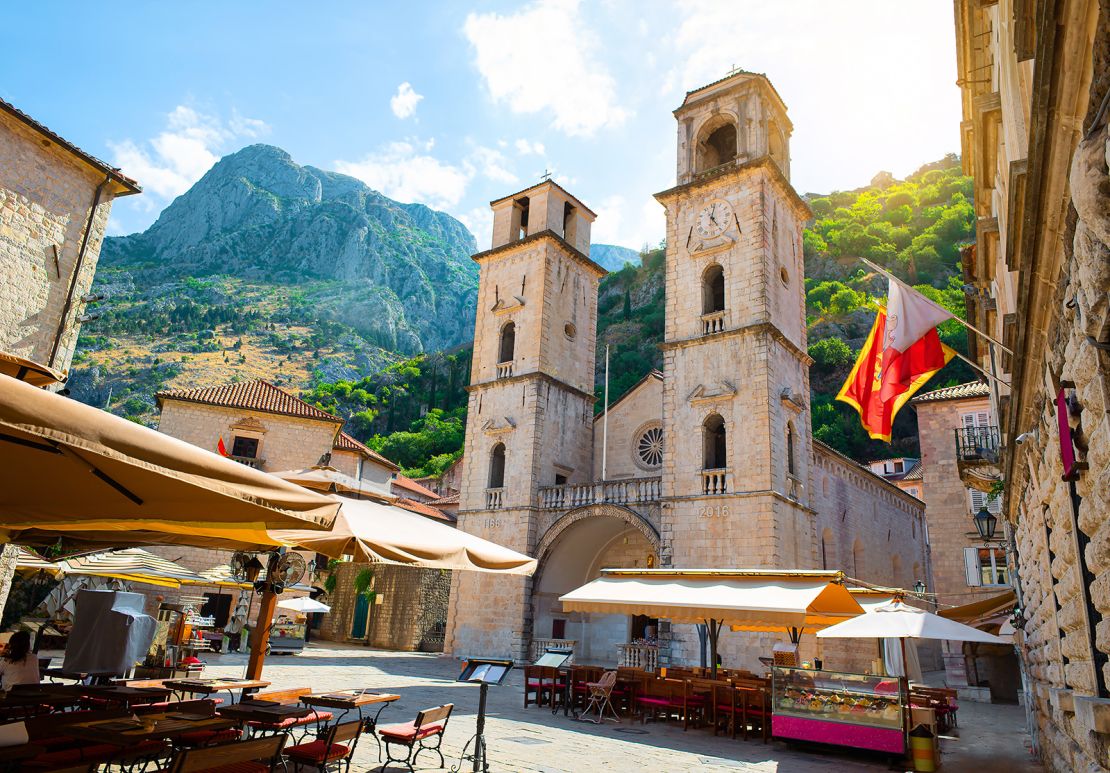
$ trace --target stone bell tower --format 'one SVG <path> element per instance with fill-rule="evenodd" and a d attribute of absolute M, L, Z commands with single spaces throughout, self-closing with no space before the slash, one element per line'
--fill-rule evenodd
<path fill-rule="evenodd" d="M 465 463 L 457 528 L 531 555 L 539 532 L 537 491 L 540 486 L 589 482 L 592 472 L 592 418 L 598 286 L 605 271 L 589 258 L 592 211 L 555 182 L 549 180 L 490 204 L 494 214 L 492 249 L 473 255 L 480 271 L 465 449 Z M 531 625 L 530 579 L 459 572 L 454 577 L 445 649 L 459 655 L 482 655 L 523 659 Z"/>
<path fill-rule="evenodd" d="M 783 101 L 765 76 L 738 71 L 722 80 L 690 92 L 678 110 L 677 185 L 655 196 L 666 207 L 667 231 L 663 425 L 665 429 L 663 479 L 663 562 L 678 567 L 804 568 L 815 565 L 813 512 L 807 505 L 811 445 L 801 229 L 811 213 L 789 182 L 789 139 L 792 128 Z"/>

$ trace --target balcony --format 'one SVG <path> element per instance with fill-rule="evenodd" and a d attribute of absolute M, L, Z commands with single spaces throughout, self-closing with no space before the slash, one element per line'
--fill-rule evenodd
<path fill-rule="evenodd" d="M 548 649 L 568 650 L 572 653 L 570 658 L 567 662 L 569 664 L 573 663 L 574 657 L 578 642 L 577 640 L 567 639 L 538 638 L 533 638 L 531 642 L 530 653 L 530 660 L 535 661 L 545 654 Z"/>
<path fill-rule="evenodd" d="M 496 364 L 497 378 L 510 378 L 513 374 L 513 361 L 507 361 Z"/>
<path fill-rule="evenodd" d="M 1001 447 L 998 426 L 982 426 L 980 427 L 962 427 L 954 430 L 957 467 L 961 480 L 967 485 L 980 491 L 989 492 L 994 484 L 1001 476 L 999 460 Z"/>
<path fill-rule="evenodd" d="M 787 475 L 787 485 L 786 489 L 787 497 L 794 501 L 801 502 L 804 491 L 804 485 L 801 479 L 793 475 Z"/>
<path fill-rule="evenodd" d="M 655 645 L 618 644 L 618 665 L 621 667 L 636 668 L 654 672 L 659 666 L 659 647 Z"/>
<path fill-rule="evenodd" d="M 726 493 L 730 490 L 729 470 L 725 468 L 701 470 L 703 495 L 717 495 Z"/>
<path fill-rule="evenodd" d="M 721 332 L 725 329 L 727 312 L 726 310 L 722 310 L 705 314 L 701 316 L 702 328 L 702 334 L 706 335 Z"/>
<path fill-rule="evenodd" d="M 605 503 L 623 505 L 646 504 L 658 501 L 661 494 L 661 477 L 603 481 L 581 484 L 565 484 L 539 488 L 540 507 L 546 509 L 567 510 L 589 505 Z"/>
<path fill-rule="evenodd" d="M 486 489 L 486 509 L 501 509 L 503 506 L 503 496 L 505 489 L 503 488 L 490 488 Z"/>
<path fill-rule="evenodd" d="M 262 470 L 267 460 L 259 458 L 243 456 L 229 455 L 230 459 L 244 465 L 255 469 Z"/>

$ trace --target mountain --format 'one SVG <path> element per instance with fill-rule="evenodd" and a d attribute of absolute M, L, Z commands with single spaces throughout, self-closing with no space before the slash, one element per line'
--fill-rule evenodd
<path fill-rule="evenodd" d="M 460 221 L 420 204 L 398 204 L 354 178 L 295 163 L 285 151 L 268 145 L 252 145 L 222 159 L 187 192 L 171 203 L 147 232 L 105 240 L 100 260 L 105 268 L 124 268 L 141 275 L 146 286 L 188 277 L 198 278 L 225 275 L 260 283 L 304 286 L 319 317 L 343 323 L 384 347 L 406 353 L 449 347 L 470 336 L 478 273 L 469 256 L 476 250 L 474 238 Z"/>
<path fill-rule="evenodd" d="M 591 244 L 590 251 L 590 257 L 597 263 L 608 271 L 613 272 L 621 270 L 625 265 L 630 264 L 634 266 L 639 266 L 641 257 L 639 251 L 624 247 L 605 244 Z"/>
<path fill-rule="evenodd" d="M 220 160 L 190 189 L 171 203 L 145 233 L 104 239 L 93 290 L 108 297 L 89 309 L 101 316 L 83 326 L 70 387 L 76 397 L 118 412 L 147 423 L 154 417 L 153 391 L 167 386 L 190 385 L 263 377 L 299 390 L 320 379 L 353 377 L 382 367 L 402 356 L 454 347 L 472 337 L 477 281 L 474 238 L 459 220 L 423 205 L 395 202 L 355 178 L 295 163 L 287 152 L 269 145 L 252 145 Z"/>

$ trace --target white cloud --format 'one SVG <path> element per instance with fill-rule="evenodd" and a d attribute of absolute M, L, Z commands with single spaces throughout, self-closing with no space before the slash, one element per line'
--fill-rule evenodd
<path fill-rule="evenodd" d="M 429 145 L 418 146 L 411 142 L 393 142 L 376 152 L 369 154 L 359 161 L 335 161 L 335 171 L 356 177 L 388 196 L 403 202 L 421 202 L 440 209 L 454 206 L 461 200 L 474 173 L 474 168 L 468 164 L 457 166 L 442 161 L 428 154 Z"/>
<path fill-rule="evenodd" d="M 597 208 L 597 219 L 593 225 L 590 239 L 595 243 L 611 244 L 639 249 L 646 245 L 655 247 L 665 235 L 665 211 L 654 199 L 648 198 L 638 207 L 629 204 L 623 195 L 615 194 L 604 198 Z"/>
<path fill-rule="evenodd" d="M 398 87 L 397 93 L 390 100 L 390 106 L 393 113 L 398 119 L 405 119 L 414 115 L 419 102 L 424 99 L 424 96 L 416 92 L 409 82 L 403 82 Z"/>
<path fill-rule="evenodd" d="M 480 251 L 488 249 L 492 242 L 493 212 L 488 206 L 472 208 L 464 214 L 455 215 L 470 231 L 476 239 L 477 247 Z"/>
<path fill-rule="evenodd" d="M 617 104 L 615 81 L 594 54 L 599 47 L 596 37 L 584 23 L 579 13 L 579 0 L 538 0 L 525 9 L 510 15 L 470 13 L 462 29 L 475 51 L 475 63 L 494 102 L 507 104 L 516 113 L 551 113 L 553 126 L 569 135 L 590 135 L 599 129 L 620 126 L 628 116 L 626 110 Z"/>
<path fill-rule="evenodd" d="M 482 175 L 491 180 L 504 183 L 516 183 L 519 178 L 507 168 L 508 160 L 500 151 L 491 148 L 479 146 L 468 156 L 468 162 L 475 167 Z"/>
<path fill-rule="evenodd" d="M 515 148 L 520 155 L 545 155 L 545 146 L 540 141 L 530 142 L 526 139 L 521 138 L 515 141 Z"/>
<path fill-rule="evenodd" d="M 166 129 L 142 144 L 130 139 L 109 143 L 113 156 L 113 163 L 121 168 L 125 174 L 139 181 L 147 194 L 142 197 L 144 209 L 154 209 L 162 200 L 175 197 L 185 192 L 219 159 L 219 155 L 234 139 L 255 138 L 269 132 L 270 128 L 264 121 L 245 117 L 234 111 L 230 120 L 225 124 L 216 116 L 205 114 L 185 105 L 179 105 L 167 115 Z"/>

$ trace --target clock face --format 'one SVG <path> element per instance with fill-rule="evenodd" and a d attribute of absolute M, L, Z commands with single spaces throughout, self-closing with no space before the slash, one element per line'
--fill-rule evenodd
<path fill-rule="evenodd" d="M 717 199 L 710 202 L 699 211 L 695 225 L 696 232 L 703 239 L 709 239 L 717 237 L 731 226 L 734 220 L 734 216 L 731 206 L 725 201 Z"/>

